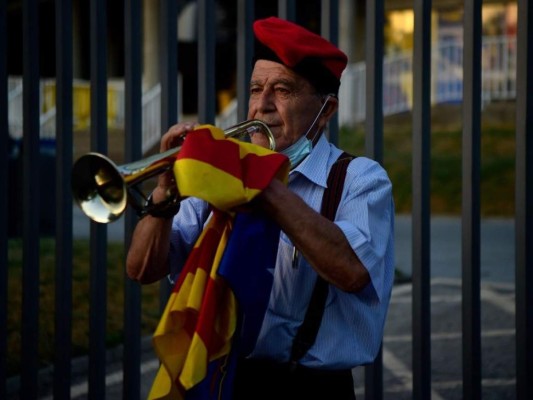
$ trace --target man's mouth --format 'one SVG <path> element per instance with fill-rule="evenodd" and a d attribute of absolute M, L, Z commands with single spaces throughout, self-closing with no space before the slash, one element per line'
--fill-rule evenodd
<path fill-rule="evenodd" d="M 265 122 L 271 131 L 272 130 L 279 130 L 280 125 L 278 124 L 273 124 Z"/>

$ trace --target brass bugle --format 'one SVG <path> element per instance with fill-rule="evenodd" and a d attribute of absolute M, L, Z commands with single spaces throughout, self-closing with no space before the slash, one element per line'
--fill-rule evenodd
<path fill-rule="evenodd" d="M 117 166 L 114 162 L 103 154 L 92 152 L 83 155 L 74 163 L 72 171 L 72 190 L 73 198 L 82 211 L 92 220 L 99 223 L 107 223 L 117 220 L 124 212 L 129 202 L 137 211 L 142 210 L 143 205 L 139 204 L 139 198 L 147 199 L 136 186 L 141 182 L 164 172 L 172 167 L 181 148 L 180 146 L 131 163 Z M 249 141 L 249 137 L 256 133 L 262 133 L 267 137 L 270 149 L 275 150 L 275 139 L 268 126 L 260 120 L 248 120 L 226 129 L 224 133 L 226 138 L 230 137 Z"/>

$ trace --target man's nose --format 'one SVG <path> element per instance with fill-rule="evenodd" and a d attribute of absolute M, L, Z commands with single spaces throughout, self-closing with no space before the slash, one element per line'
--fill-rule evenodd
<path fill-rule="evenodd" d="M 257 98 L 257 107 L 258 111 L 263 112 L 273 111 L 271 110 L 275 109 L 273 93 L 271 90 L 265 89 L 267 90 L 263 90 Z"/>

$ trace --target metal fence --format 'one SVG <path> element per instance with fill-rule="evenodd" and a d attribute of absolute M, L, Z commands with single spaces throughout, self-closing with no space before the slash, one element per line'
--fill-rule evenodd
<path fill-rule="evenodd" d="M 463 319 L 463 392 L 466 399 L 481 399 L 480 328 L 480 116 L 482 105 L 481 0 L 464 2 L 464 46 L 462 63 L 463 139 L 462 287 Z M 415 25 L 412 70 L 413 144 L 412 171 L 413 203 L 412 270 L 413 360 L 412 397 L 417 399 L 431 398 L 430 287 L 430 213 L 429 206 L 431 80 L 431 1 L 414 0 Z M 25 399 L 39 398 L 38 334 L 39 330 L 39 243 L 40 194 L 39 187 L 40 116 L 39 25 L 39 0 L 26 0 L 22 2 L 23 14 L 23 135 L 21 212 L 23 253 L 21 328 L 21 370 L 18 397 Z M 56 256 L 53 385 L 53 399 L 69 399 L 72 380 L 72 290 L 73 220 L 70 182 L 73 148 L 73 35 L 72 4 L 71 0 L 55 1 L 56 32 L 56 154 L 54 171 L 47 171 L 54 176 L 56 200 L 55 215 Z M 525 400 L 533 398 L 533 279 L 533 141 L 530 133 L 533 129 L 533 13 L 530 1 L 518 0 L 518 29 L 516 47 L 516 179 L 515 207 L 516 241 L 516 398 Z M 90 223 L 90 332 L 88 382 L 88 398 L 105 399 L 106 350 L 105 346 L 107 226 Z M 365 122 L 368 156 L 382 162 L 384 101 L 383 40 L 384 1 L 366 1 Z M 126 0 L 124 4 L 125 160 L 132 161 L 142 158 L 142 93 L 141 48 L 142 0 Z M 106 154 L 108 131 L 106 5 L 105 0 L 91 0 L 90 5 L 90 138 L 91 150 Z M 159 30 L 161 100 L 160 127 L 168 127 L 178 119 L 177 66 L 181 60 L 176 48 L 177 3 L 173 0 L 160 0 Z M 207 122 L 215 122 L 214 61 L 214 0 L 198 0 L 198 40 L 199 68 L 198 119 Z M 125 290 L 123 368 L 123 399 L 134 399 L 140 396 L 140 375 L 141 339 L 140 318 L 141 299 L 139 284 L 127 281 Z M 9 221 L 8 195 L 16 185 L 8 176 L 8 78 L 6 53 L 9 37 L 6 27 L 7 1 L 0 2 L 0 201 L 0 221 Z M 247 99 L 246 78 L 251 72 L 253 1 L 237 0 L 237 72 L 238 120 L 245 120 Z M 8 226 L 2 222 L 0 231 L 0 398 L 7 398 L 7 378 Z M 321 0 L 321 31 L 334 42 L 338 41 L 339 1 Z M 378 399 L 383 397 L 383 369 L 380 355 L 374 364 L 365 369 L 365 398 Z M 294 21 L 298 11 L 295 0 L 278 0 L 278 15 Z M 135 221 L 133 214 L 126 213 L 124 243 L 129 244 Z M 331 140 L 337 141 L 336 126 L 331 126 Z"/>

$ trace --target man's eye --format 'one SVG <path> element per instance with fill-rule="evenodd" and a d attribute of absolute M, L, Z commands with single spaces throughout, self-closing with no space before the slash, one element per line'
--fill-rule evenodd
<path fill-rule="evenodd" d="M 256 95 L 261 93 L 262 92 L 261 88 L 255 87 L 250 89 L 250 94 Z"/>
<path fill-rule="evenodd" d="M 280 94 L 281 95 L 288 95 L 290 92 L 290 90 L 286 88 L 282 87 L 276 87 L 275 89 L 276 93 Z"/>

